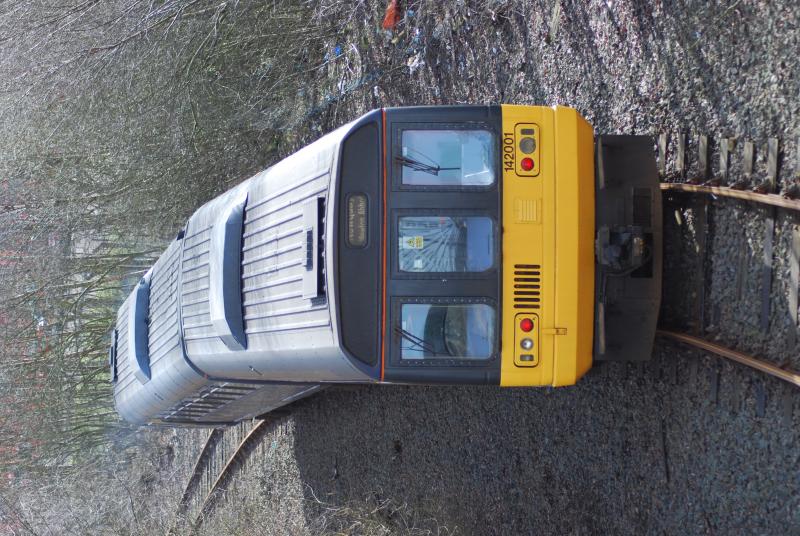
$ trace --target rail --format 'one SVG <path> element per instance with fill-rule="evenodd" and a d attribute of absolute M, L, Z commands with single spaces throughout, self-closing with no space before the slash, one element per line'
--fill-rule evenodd
<path fill-rule="evenodd" d="M 749 190 L 740 190 L 725 186 L 711 186 L 688 184 L 689 183 L 662 182 L 660 186 L 663 191 L 673 191 L 700 194 L 705 194 L 720 197 L 734 198 L 739 200 L 758 203 L 795 211 L 800 211 L 800 199 L 793 199 L 775 194 L 765 193 L 761 193 Z"/>
<path fill-rule="evenodd" d="M 213 507 L 223 488 L 230 480 L 235 472 L 241 465 L 243 459 L 249 451 L 261 438 L 276 419 L 267 418 L 261 421 L 252 428 L 242 440 L 230 457 L 212 485 L 205 498 L 193 525 L 197 526 L 201 523 L 204 515 L 210 511 Z"/>
<path fill-rule="evenodd" d="M 757 370 L 789 383 L 800 389 L 800 373 L 783 369 L 765 361 L 744 353 L 724 347 L 701 338 L 686 334 L 667 330 L 661 329 L 657 331 L 657 335 L 663 337 L 672 339 L 715 354 Z"/>
<path fill-rule="evenodd" d="M 218 446 L 223 442 L 226 429 L 218 428 L 211 431 L 195 461 L 177 508 L 174 522 L 167 534 L 173 535 L 177 534 L 179 525 L 186 525 L 194 531 L 202 524 L 206 515 L 214 508 L 218 499 L 224 495 L 225 487 L 229 484 L 252 450 L 272 427 L 290 413 L 287 406 L 274 411 L 255 423 L 249 430 L 230 455 L 225 459 L 225 449 Z M 224 460 L 224 464 L 207 490 L 203 490 L 204 475 Z M 202 503 L 198 500 L 202 496 Z"/>
<path fill-rule="evenodd" d="M 711 136 L 695 135 L 691 145 L 697 149 L 694 168 L 690 173 L 687 150 L 690 136 L 683 130 L 673 132 L 663 132 L 657 136 L 657 158 L 659 174 L 662 179 L 660 186 L 662 191 L 727 198 L 773 207 L 767 212 L 761 273 L 760 327 L 766 334 L 771 327 L 772 289 L 775 276 L 774 245 L 776 238 L 776 208 L 800 213 L 800 151 L 795 154 L 794 170 L 780 168 L 790 164 L 782 158 L 781 146 L 786 142 L 775 138 L 770 138 L 757 149 L 765 154 L 760 169 L 755 154 L 758 143 L 753 140 L 719 137 L 719 146 L 715 154 L 719 156 L 718 165 L 712 165 Z M 772 376 L 800 388 L 800 373 L 783 369 L 754 356 L 730 349 L 697 336 L 660 328 L 657 334 L 704 350 Z M 700 275 L 697 279 L 694 324 L 701 334 L 706 323 L 706 284 L 708 231 L 708 199 L 696 207 L 697 269 Z M 788 309 L 793 310 L 792 319 L 797 326 L 798 292 L 800 282 L 800 227 L 794 227 L 790 241 Z M 794 330 L 790 332 L 789 347 L 794 346 Z M 674 153 L 669 170 L 668 150 Z M 738 159 L 737 165 L 733 165 L 733 159 Z"/>

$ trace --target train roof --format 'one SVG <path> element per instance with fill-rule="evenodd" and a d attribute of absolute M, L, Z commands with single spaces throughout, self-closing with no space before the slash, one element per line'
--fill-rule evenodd
<path fill-rule="evenodd" d="M 313 380 L 315 365 L 328 374 L 339 366 L 333 358 L 341 359 L 327 299 L 310 300 L 295 296 L 292 284 L 286 283 L 279 316 L 268 314 L 279 308 L 247 281 L 288 281 L 298 274 L 294 256 L 275 254 L 263 251 L 266 240 L 296 254 L 301 236 L 285 222 L 298 222 L 316 199 L 324 199 L 335 180 L 340 144 L 358 123 L 360 118 L 331 132 L 198 208 L 158 260 L 134 287 L 118 311 L 112 343 L 111 357 L 116 409 L 127 420 L 138 423 L 152 422 L 183 411 L 183 419 L 216 421 L 232 418 L 223 408 L 204 403 L 205 410 L 180 410 L 189 401 L 227 388 L 245 396 L 265 381 L 254 380 L 253 359 L 243 356 L 255 352 L 262 356 L 272 351 L 276 372 L 258 371 L 290 386 L 284 394 L 288 397 L 296 395 L 297 389 L 309 390 L 309 382 L 296 382 L 282 363 L 289 359 L 306 370 L 305 376 Z M 314 347 L 309 355 L 319 361 L 316 365 L 291 349 L 304 341 Z M 351 364 L 344 377 L 361 375 Z M 273 337 L 274 329 L 284 330 L 285 337 Z M 249 390 L 235 389 L 236 385 L 256 386 Z M 263 397 L 251 396 L 254 402 L 263 405 Z M 233 269 L 243 277 L 229 277 Z M 245 288 L 226 288 L 243 283 Z"/>

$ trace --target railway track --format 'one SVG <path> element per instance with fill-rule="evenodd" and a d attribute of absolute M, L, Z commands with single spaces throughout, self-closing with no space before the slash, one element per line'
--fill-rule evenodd
<path fill-rule="evenodd" d="M 252 450 L 269 430 L 276 424 L 284 414 L 274 416 L 242 424 L 227 429 L 215 428 L 209 433 L 195 462 L 177 507 L 174 522 L 168 534 L 179 534 L 178 527 L 186 527 L 190 529 L 196 529 L 224 495 L 237 473 L 241 469 Z"/>
<path fill-rule="evenodd" d="M 674 209 L 676 220 L 690 212 L 694 236 L 694 258 L 689 263 L 691 273 L 680 276 L 694 279 L 692 311 L 684 320 L 689 332 L 662 327 L 657 334 L 662 338 L 667 338 L 739 364 L 795 387 L 800 387 L 800 373 L 789 368 L 797 365 L 798 290 L 800 286 L 800 137 L 794 143 L 794 163 L 788 162 L 786 144 L 773 137 L 760 144 L 750 140 L 719 137 L 713 147 L 709 136 L 701 135 L 689 136 L 681 131 L 659 135 L 657 139 L 658 164 L 665 206 Z M 713 220 L 717 199 L 726 199 L 739 204 L 753 217 L 763 219 L 763 239 L 752 250 L 761 250 L 755 281 L 747 269 L 744 253 L 728 261 L 740 264 L 727 271 L 735 274 L 736 295 L 741 297 L 743 287 L 752 286 L 759 292 L 753 315 L 760 331 L 764 356 L 756 356 L 720 344 L 720 340 L 738 340 L 737 334 L 720 329 L 721 319 L 718 303 L 710 306 L 713 283 L 711 263 L 716 252 L 713 233 L 719 230 Z M 784 307 L 789 315 L 785 341 L 774 341 L 782 337 L 775 318 L 775 288 L 787 288 Z M 781 229 L 789 233 L 788 258 L 779 258 L 775 251 L 781 242 L 778 221 L 792 222 Z M 766 396 L 764 382 L 756 380 L 757 415 L 763 416 Z M 784 416 L 791 420 L 795 390 L 782 390 Z M 719 386 L 719 369 L 711 380 L 713 398 Z M 784 348 L 786 355 L 781 358 L 776 356 L 777 346 Z M 738 232 L 738 229 L 724 228 L 720 232 Z"/>

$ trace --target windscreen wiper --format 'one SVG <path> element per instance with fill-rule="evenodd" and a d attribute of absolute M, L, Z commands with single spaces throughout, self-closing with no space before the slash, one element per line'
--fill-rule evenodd
<path fill-rule="evenodd" d="M 410 332 L 399 327 L 395 327 L 394 331 L 404 339 L 413 344 L 406 349 L 417 351 L 421 351 L 425 354 L 426 353 L 434 357 L 449 357 L 444 354 L 437 353 L 432 345 L 423 339 L 416 336 Z"/>
<path fill-rule="evenodd" d="M 405 167 L 408 167 L 414 170 L 438 176 L 440 171 L 453 170 L 458 170 L 462 168 L 458 167 L 443 167 L 436 165 L 427 164 L 406 156 L 396 156 L 395 160 Z"/>

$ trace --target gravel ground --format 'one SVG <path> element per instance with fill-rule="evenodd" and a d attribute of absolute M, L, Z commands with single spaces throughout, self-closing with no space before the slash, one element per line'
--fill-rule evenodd
<path fill-rule="evenodd" d="M 669 345 L 659 346 L 651 363 L 637 366 L 614 364 L 597 369 L 576 388 L 552 390 L 445 387 L 396 387 L 334 388 L 308 401 L 277 431 L 268 436 L 248 462 L 247 477 L 239 480 L 219 521 L 209 525 L 207 534 L 219 533 L 220 525 L 252 515 L 259 527 L 271 526 L 268 534 L 315 534 L 314 527 L 337 528 L 357 526 L 351 533 L 516 534 L 790 534 L 800 529 L 800 497 L 796 494 L 798 454 L 795 449 L 797 420 L 786 422 L 774 399 L 768 397 L 764 417 L 757 417 L 753 375 L 716 360 Z M 720 374 L 720 388 L 715 398 L 712 388 L 713 374 Z M 767 379 L 766 392 L 778 391 L 779 385 Z"/>
<path fill-rule="evenodd" d="M 741 368 L 659 340 L 650 364 L 597 366 L 577 387 L 557 390 L 448 387 L 393 387 L 333 388 L 307 401 L 256 450 L 223 509 L 205 527 L 206 533 L 243 532 L 242 519 L 256 519 L 251 528 L 277 534 L 349 533 L 524 534 L 800 534 L 800 453 L 796 447 L 799 415 L 797 393 Z M 800 109 L 799 48 L 800 4 L 785 2 L 559 2 L 434 2 L 411 2 L 399 34 L 377 32 L 383 6 L 356 1 L 337 4 L 321 2 L 320 12 L 342 24 L 342 58 L 328 65 L 331 97 L 319 112 L 322 131 L 380 105 L 475 102 L 556 103 L 577 107 L 601 133 L 691 132 L 753 139 L 760 148 L 771 135 L 783 140 L 781 183 L 792 181 Z M 769 333 L 760 330 L 762 248 L 766 218 L 759 210 L 719 200 L 710 203 L 708 262 L 697 262 L 697 210 L 672 203 L 665 212 L 667 258 L 663 317 L 668 323 L 692 327 L 698 276 L 705 274 L 706 320 L 702 327 L 728 343 L 800 369 L 798 348 L 786 348 L 787 320 L 787 254 L 794 223 L 781 214 L 777 219 Z M 759 151 L 757 174 L 765 173 L 764 151 Z"/>

